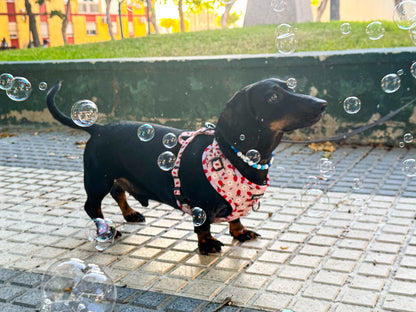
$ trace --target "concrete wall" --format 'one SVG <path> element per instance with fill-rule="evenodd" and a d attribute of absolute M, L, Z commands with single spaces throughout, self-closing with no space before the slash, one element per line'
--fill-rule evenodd
<path fill-rule="evenodd" d="M 57 99 L 58 107 L 68 115 L 73 103 L 81 99 L 90 99 L 96 102 L 101 113 L 100 122 L 104 123 L 114 120 L 136 120 L 151 121 L 191 129 L 198 127 L 206 121 L 213 121 L 236 90 L 248 84 L 269 77 L 285 78 L 294 77 L 298 82 L 297 91 L 317 96 L 327 100 L 329 104 L 323 120 L 311 129 L 292 134 L 291 138 L 319 138 L 331 136 L 370 122 L 399 107 L 416 96 L 416 81 L 410 73 L 410 66 L 416 59 L 416 48 L 405 49 L 361 50 L 334 52 L 295 53 L 289 56 L 275 55 L 245 55 L 214 57 L 168 58 L 115 59 L 68 61 L 13 62 L 0 63 L 0 72 L 28 78 L 32 83 L 34 90 L 30 98 L 23 102 L 14 102 L 0 91 L 0 122 L 13 124 L 26 122 L 41 123 L 53 123 L 45 102 L 46 92 L 37 89 L 39 82 L 46 81 L 50 86 L 63 78 L 64 83 Z M 416 109 L 410 107 L 385 124 L 352 138 L 349 142 L 362 143 L 397 143 L 404 132 L 414 131 L 416 122 Z M 400 90 L 388 95 L 380 88 L 380 81 L 386 74 L 394 73 L 400 69 L 404 70 Z M 352 94 L 362 100 L 362 109 L 356 115 L 348 115 L 343 108 L 343 100 Z"/>

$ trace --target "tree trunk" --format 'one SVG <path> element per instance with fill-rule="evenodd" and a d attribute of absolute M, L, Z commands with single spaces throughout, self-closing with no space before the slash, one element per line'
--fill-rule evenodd
<path fill-rule="evenodd" d="M 227 26 L 228 19 L 231 9 L 235 2 L 236 1 L 233 1 L 225 6 L 225 10 L 221 17 L 220 23 L 222 28 L 227 28 L 228 24 Z"/>
<path fill-rule="evenodd" d="M 179 16 L 180 22 L 180 26 L 181 32 L 185 32 L 185 27 L 184 16 L 183 9 L 182 4 L 183 6 L 183 0 L 179 0 L 178 5 Z"/>
<path fill-rule="evenodd" d="M 149 17 L 149 19 L 154 28 L 156 34 L 159 34 L 160 32 L 159 27 L 157 23 L 156 12 L 153 6 L 152 1 L 153 0 L 149 0 L 148 2 L 147 0 L 148 5 Z"/>
<path fill-rule="evenodd" d="M 63 18 L 62 23 L 61 30 L 64 43 L 64 45 L 66 45 L 68 44 L 66 34 L 67 26 L 69 21 L 70 7 L 70 0 L 68 0 L 67 3 L 65 15 L 64 20 Z"/>
<path fill-rule="evenodd" d="M 317 15 L 316 20 L 317 21 L 319 22 L 320 21 L 325 10 L 328 2 L 328 0 L 323 0 L 318 7 Z"/>
<path fill-rule="evenodd" d="M 38 35 L 36 20 L 35 15 L 32 11 L 32 8 L 30 3 L 29 0 L 25 0 L 25 6 L 27 14 L 29 18 L 29 27 L 30 31 L 32 34 L 33 43 L 35 47 L 37 47 L 41 46 L 41 43 L 39 37 L 39 33 Z"/>
<path fill-rule="evenodd" d="M 330 11 L 330 20 L 336 20 L 336 21 L 340 20 L 340 1 L 338 0 L 331 0 Z"/>
<path fill-rule="evenodd" d="M 111 24 L 110 9 L 111 0 L 106 0 L 106 21 L 108 28 L 109 34 L 111 38 L 111 40 L 114 40 L 114 36 L 112 30 Z"/>

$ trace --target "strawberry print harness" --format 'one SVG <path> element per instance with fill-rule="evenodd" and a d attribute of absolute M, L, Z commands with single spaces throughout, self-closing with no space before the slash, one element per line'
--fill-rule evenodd
<path fill-rule="evenodd" d="M 228 217 L 216 218 L 212 221 L 215 223 L 232 221 L 245 215 L 258 208 L 260 199 L 263 195 L 269 185 L 269 177 L 267 177 L 267 185 L 258 185 L 245 178 L 225 156 L 221 151 L 217 142 L 214 137 L 213 142 L 207 146 L 202 155 L 202 164 L 205 175 L 213 188 L 229 203 L 232 208 L 232 212 Z M 180 188 L 181 184 L 179 176 L 179 172 L 181 157 L 185 149 L 194 138 L 200 134 L 205 134 L 214 135 L 213 129 L 202 128 L 194 132 L 184 132 L 179 137 L 179 141 L 182 145 L 177 157 L 175 165 L 172 170 L 172 174 L 174 182 L 174 194 L 176 198 L 177 204 L 184 212 L 190 214 L 192 207 L 183 200 Z"/>

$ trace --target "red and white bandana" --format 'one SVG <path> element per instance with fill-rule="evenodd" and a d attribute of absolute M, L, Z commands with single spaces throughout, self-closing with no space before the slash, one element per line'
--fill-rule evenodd
<path fill-rule="evenodd" d="M 229 216 L 221 218 L 215 218 L 213 223 L 222 222 L 228 222 L 239 218 L 251 212 L 251 210 L 259 204 L 259 201 L 269 185 L 269 177 L 267 177 L 267 185 L 258 185 L 253 183 L 244 177 L 225 156 L 221 151 L 215 138 L 212 143 L 205 150 L 202 156 L 202 163 L 205 174 L 212 187 L 230 204 L 233 210 Z"/>

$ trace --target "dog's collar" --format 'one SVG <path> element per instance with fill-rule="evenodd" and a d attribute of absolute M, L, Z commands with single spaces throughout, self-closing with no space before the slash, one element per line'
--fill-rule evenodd
<path fill-rule="evenodd" d="M 241 152 L 235 147 L 231 145 L 231 148 L 240 159 L 251 167 L 258 170 L 268 170 L 271 166 L 274 160 L 274 155 L 272 152 L 270 161 L 266 164 L 263 164 L 263 165 L 255 163 L 248 158 L 250 157 L 248 157 Z"/>

